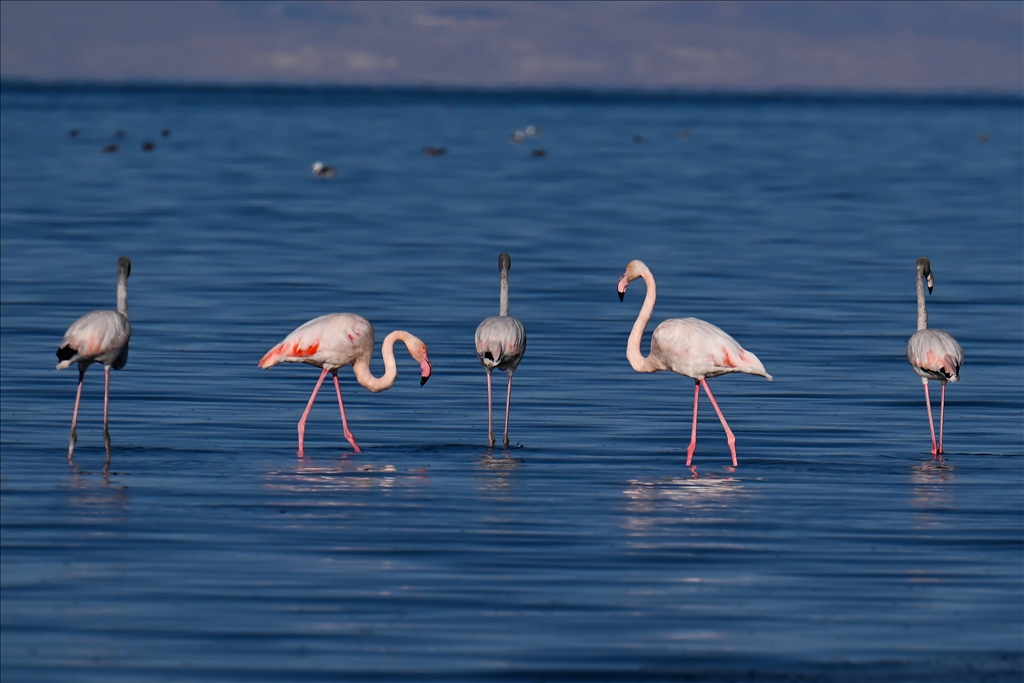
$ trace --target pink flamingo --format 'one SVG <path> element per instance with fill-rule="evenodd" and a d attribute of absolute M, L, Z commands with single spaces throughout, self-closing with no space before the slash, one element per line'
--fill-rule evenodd
<path fill-rule="evenodd" d="M 924 388 L 932 445 L 932 456 L 944 454 L 942 443 L 944 420 L 944 400 L 947 381 L 955 382 L 959 381 L 959 370 L 964 360 L 963 350 L 954 338 L 947 332 L 927 327 L 928 320 L 924 289 L 926 280 L 929 294 L 933 290 L 934 282 L 929 259 L 921 256 L 916 263 L 916 282 L 918 311 L 917 330 L 908 341 L 907 357 L 915 372 L 921 377 Z M 939 439 L 936 443 L 928 385 L 929 380 L 940 381 L 942 385 Z"/>
<path fill-rule="evenodd" d="M 110 437 L 108 427 L 109 381 L 111 368 L 119 370 L 125 366 L 128 355 L 131 327 L 128 319 L 127 296 L 127 281 L 132 267 L 128 256 L 120 256 L 118 264 L 117 310 L 94 310 L 79 318 L 68 328 L 56 353 L 59 360 L 56 369 L 61 370 L 78 363 L 79 377 L 70 435 L 68 458 L 70 462 L 77 440 L 76 426 L 85 372 L 90 364 L 98 362 L 104 365 L 105 374 L 103 433 L 108 460 L 110 453 Z"/>
<path fill-rule="evenodd" d="M 488 429 L 489 445 L 492 449 L 495 443 L 492 422 L 492 402 L 491 371 L 496 368 L 507 372 L 508 381 L 503 443 L 505 447 L 509 446 L 508 430 L 512 376 L 523 357 L 527 343 L 527 339 L 523 325 L 519 320 L 509 315 L 508 273 L 511 266 L 511 259 L 508 253 L 502 253 L 498 260 L 500 275 L 500 315 L 487 318 L 480 323 L 475 334 L 475 344 L 478 357 L 487 373 L 488 403 Z"/>
<path fill-rule="evenodd" d="M 772 378 L 755 355 L 745 350 L 729 335 L 717 327 L 701 320 L 693 318 L 668 319 L 659 324 L 653 332 L 649 355 L 644 357 L 639 346 L 655 305 L 656 285 L 650 269 L 641 260 L 632 260 L 616 286 L 622 301 L 629 282 L 642 277 L 647 287 L 645 300 L 629 337 L 626 355 L 633 369 L 640 373 L 670 370 L 695 380 L 693 421 L 691 439 L 688 449 L 686 465 L 690 466 L 696 446 L 697 416 L 699 389 L 703 386 L 726 432 L 733 466 L 737 465 L 735 437 L 710 390 L 706 378 L 737 372 L 763 376 L 771 382 Z"/>
<path fill-rule="evenodd" d="M 393 348 L 396 341 L 403 341 L 412 357 L 421 367 L 421 387 L 429 379 L 431 372 L 426 346 L 420 339 L 405 331 L 396 330 L 386 336 L 381 347 L 386 372 L 378 379 L 369 371 L 374 344 L 374 329 L 364 317 L 350 313 L 335 313 L 319 317 L 302 325 L 264 355 L 258 366 L 264 370 L 282 362 L 300 362 L 322 367 L 322 372 L 298 424 L 299 455 L 303 455 L 303 445 L 306 420 L 323 381 L 329 371 L 333 375 L 345 437 L 357 453 L 362 452 L 348 427 L 337 374 L 338 368 L 351 364 L 358 383 L 373 393 L 386 390 L 393 385 L 397 375 L 397 368 Z"/>

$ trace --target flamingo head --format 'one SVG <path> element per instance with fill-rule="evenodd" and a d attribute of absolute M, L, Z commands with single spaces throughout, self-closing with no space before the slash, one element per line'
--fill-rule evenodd
<path fill-rule="evenodd" d="M 643 276 L 643 274 L 647 269 L 646 265 L 641 260 L 633 260 L 628 264 L 624 273 L 618 282 L 617 289 L 620 301 L 624 301 L 624 295 L 627 287 L 630 282 Z"/>
<path fill-rule="evenodd" d="M 121 256 L 118 260 L 118 267 L 119 275 L 123 273 L 124 277 L 127 278 L 130 274 L 131 266 L 131 262 L 129 256 Z"/>
<path fill-rule="evenodd" d="M 428 358 L 427 349 L 426 345 L 421 341 L 413 347 L 415 348 L 410 349 L 410 353 L 414 359 L 420 363 L 421 371 L 421 379 L 420 386 L 423 386 L 429 379 L 432 371 L 432 367 Z"/>
<path fill-rule="evenodd" d="M 929 293 L 932 293 L 934 285 L 934 280 L 930 265 L 930 260 L 926 257 L 921 256 L 917 261 L 917 266 L 919 277 L 925 277 L 926 283 Z"/>

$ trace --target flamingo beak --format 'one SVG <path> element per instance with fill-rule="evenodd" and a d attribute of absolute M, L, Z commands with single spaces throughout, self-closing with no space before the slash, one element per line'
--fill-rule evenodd
<path fill-rule="evenodd" d="M 423 386 L 428 380 L 431 374 L 432 368 L 430 363 L 425 355 L 421 363 L 421 379 L 420 386 Z"/>
<path fill-rule="evenodd" d="M 617 289 L 620 302 L 624 300 L 624 295 L 627 287 L 629 283 L 628 277 L 624 274 L 619 280 L 617 285 Z"/>

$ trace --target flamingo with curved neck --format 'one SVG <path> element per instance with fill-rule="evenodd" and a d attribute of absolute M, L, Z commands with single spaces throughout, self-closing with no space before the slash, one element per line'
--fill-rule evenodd
<path fill-rule="evenodd" d="M 630 282 L 643 278 L 647 289 L 645 300 L 628 338 L 626 354 L 632 368 L 638 372 L 672 371 L 695 380 L 691 441 L 688 448 L 686 465 L 690 466 L 696 446 L 697 416 L 699 389 L 703 387 L 724 428 L 731 453 L 733 466 L 737 466 L 735 438 L 705 379 L 729 373 L 740 372 L 772 379 L 756 356 L 742 348 L 732 337 L 714 325 L 695 318 L 667 319 L 657 326 L 652 335 L 649 355 L 645 357 L 641 350 L 641 342 L 647 325 L 652 315 L 656 299 L 656 283 L 650 270 L 641 260 L 632 260 L 616 286 L 621 301 Z"/>
<path fill-rule="evenodd" d="M 947 381 L 955 382 L 959 381 L 959 370 L 964 360 L 963 350 L 955 339 L 945 331 L 928 328 L 928 317 L 925 298 L 925 283 L 930 294 L 933 290 L 934 282 L 929 259 L 921 256 L 916 263 L 917 317 L 917 331 L 908 341 L 907 353 L 908 359 L 914 370 L 921 378 L 924 386 L 932 446 L 932 457 L 943 455 L 944 404 L 945 390 Z M 936 442 L 928 385 L 929 380 L 939 381 L 942 385 L 939 440 Z"/>
<path fill-rule="evenodd" d="M 372 325 L 362 316 L 349 313 L 335 313 L 319 317 L 302 325 L 264 355 L 258 366 L 264 370 L 282 362 L 297 362 L 311 364 L 323 369 L 298 425 L 299 455 L 303 455 L 305 424 L 317 394 L 328 372 L 332 374 L 338 400 L 345 437 L 357 453 L 362 452 L 348 427 L 337 371 L 341 367 L 351 364 L 358 384 L 375 393 L 386 390 L 393 385 L 397 376 L 397 365 L 393 347 L 398 340 L 406 345 L 409 355 L 421 365 L 421 387 L 429 379 L 432 369 L 428 358 L 426 345 L 417 337 L 403 330 L 393 331 L 384 338 L 381 351 L 386 371 L 381 377 L 375 377 L 369 369 L 374 345 L 374 331 Z"/>

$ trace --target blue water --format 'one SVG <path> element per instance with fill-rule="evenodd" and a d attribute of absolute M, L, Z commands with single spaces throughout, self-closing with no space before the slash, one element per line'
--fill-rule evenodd
<path fill-rule="evenodd" d="M 0 91 L 0 548 L 3 681 L 631 680 L 1019 681 L 1024 640 L 1024 107 L 1019 99 L 649 96 L 604 93 L 459 93 L 407 91 L 5 87 Z M 737 437 L 739 467 L 732 469 L 722 426 L 704 398 L 693 470 L 684 467 L 694 389 L 686 377 L 633 373 L 623 353 L 645 289 L 636 282 L 620 304 L 614 285 L 630 259 L 643 258 L 659 281 L 653 321 L 693 315 L 718 325 L 759 356 L 776 381 L 736 374 L 709 382 Z M 418 368 L 402 351 L 394 388 L 372 395 L 340 371 L 351 428 L 365 452 L 354 455 L 342 435 L 332 388 L 325 387 L 307 425 L 307 457 L 297 458 L 295 427 L 318 373 L 304 364 L 257 369 L 262 354 L 305 320 L 336 310 L 360 313 L 378 330 L 407 329 L 427 342 L 435 374 L 420 388 Z M 111 379 L 111 462 L 104 466 L 101 369 L 87 372 L 74 466 L 65 457 L 77 372 L 53 370 L 61 334 L 81 313 L 115 305 L 116 258 L 132 257 L 129 302 L 133 331 L 128 365 Z M 511 449 L 486 449 L 485 375 L 474 354 L 473 332 L 498 307 L 497 255 L 512 254 L 511 307 L 530 337 L 513 386 Z M 933 461 L 920 381 L 905 360 L 906 341 L 915 329 L 914 261 L 930 256 L 937 285 L 928 302 L 932 326 L 949 331 L 965 349 L 962 381 L 947 388 L 945 460 Z M 311 177 L 315 159 L 338 167 L 332 180 Z M 528 124 L 542 133 L 516 146 L 506 138 Z M 444 157 L 423 156 L 427 145 L 448 148 Z"/>

